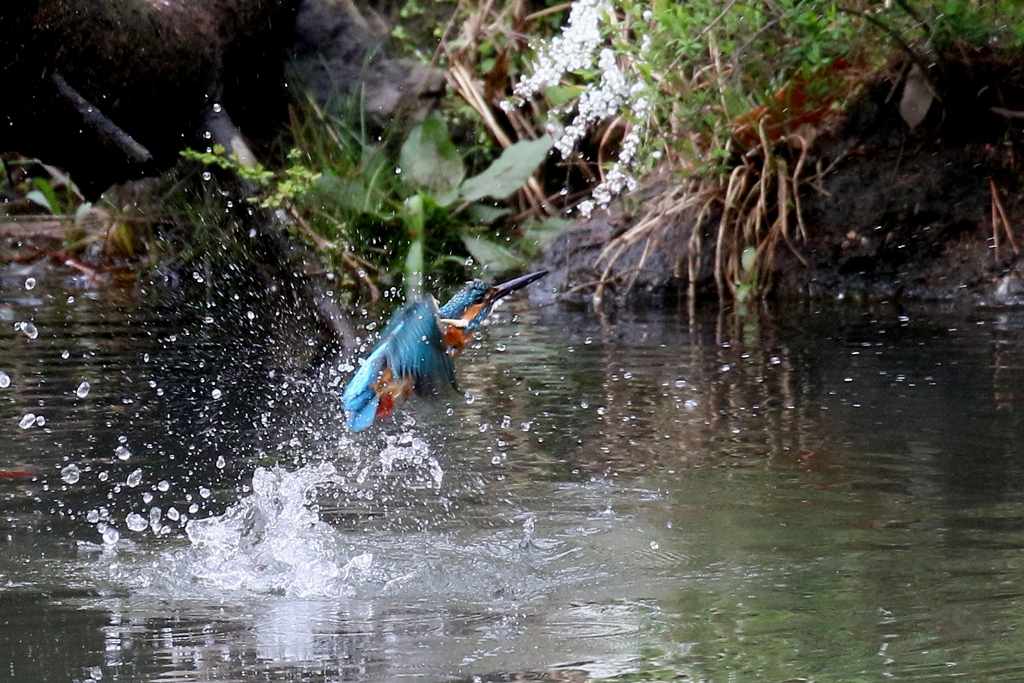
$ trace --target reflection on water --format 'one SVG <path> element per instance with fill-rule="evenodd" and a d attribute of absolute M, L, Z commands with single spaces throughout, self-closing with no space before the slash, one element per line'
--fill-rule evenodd
<path fill-rule="evenodd" d="M 0 681 L 302 680 L 679 678 L 683 680 L 941 678 L 1018 681 L 1024 532 L 1024 466 L 1021 461 L 1024 314 L 991 310 L 937 313 L 888 307 L 745 314 L 627 314 L 605 321 L 579 314 L 525 310 L 497 322 L 459 366 L 465 396 L 447 402 L 415 403 L 382 429 L 355 438 L 343 432 L 335 397 L 343 377 L 323 356 L 307 325 L 270 300 L 211 291 L 189 305 L 115 292 L 62 291 L 43 282 L 29 290 L 15 282 L 0 298 Z"/>

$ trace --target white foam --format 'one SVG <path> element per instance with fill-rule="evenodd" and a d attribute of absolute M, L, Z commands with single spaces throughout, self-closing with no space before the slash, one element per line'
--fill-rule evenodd
<path fill-rule="evenodd" d="M 319 518 L 316 506 L 311 504 L 314 489 L 321 484 L 337 483 L 341 478 L 332 464 L 306 465 L 292 473 L 279 467 L 257 469 L 253 475 L 252 494 L 236 502 L 222 515 L 188 522 L 186 529 L 191 546 L 186 551 L 186 571 L 197 581 L 208 587 L 224 590 L 282 594 L 295 597 L 328 597 L 344 594 L 352 572 L 369 570 L 373 557 L 360 555 L 350 560 L 342 556 L 342 544 L 336 532 Z"/>

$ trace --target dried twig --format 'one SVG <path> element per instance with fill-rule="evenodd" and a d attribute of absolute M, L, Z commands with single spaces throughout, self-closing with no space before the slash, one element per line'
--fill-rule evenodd
<path fill-rule="evenodd" d="M 513 142 L 499 123 L 495 117 L 491 107 L 474 81 L 469 71 L 463 64 L 454 61 L 446 74 L 449 82 L 456 90 L 480 115 L 488 129 L 502 148 L 512 147 Z M 549 216 L 558 214 L 556 210 L 547 202 L 545 194 L 536 178 L 531 177 L 523 189 L 523 194 L 538 213 L 542 212 Z"/>
<path fill-rule="evenodd" d="M 102 111 L 83 97 L 78 91 L 68 84 L 59 72 L 54 71 L 49 77 L 60 97 L 71 105 L 82 119 L 83 123 L 95 132 L 97 138 L 103 145 L 121 150 L 132 164 L 141 165 L 152 163 L 153 157 L 149 151 L 102 113 Z"/>

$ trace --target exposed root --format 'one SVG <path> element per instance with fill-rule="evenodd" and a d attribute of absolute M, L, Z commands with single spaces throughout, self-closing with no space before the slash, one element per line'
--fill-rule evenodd
<path fill-rule="evenodd" d="M 601 277 L 597 282 L 593 296 L 594 305 L 599 307 L 607 284 L 620 279 L 623 274 L 612 276 L 612 272 L 617 261 L 628 249 L 646 239 L 643 252 L 637 266 L 626 272 L 632 275 L 627 286 L 626 293 L 631 290 L 647 259 L 666 234 L 664 227 L 671 224 L 671 218 L 704 201 L 706 206 L 707 198 L 703 181 L 691 181 L 664 194 L 661 198 L 637 223 L 620 235 L 608 242 L 597 258 L 596 264 L 605 264 Z"/>
<path fill-rule="evenodd" d="M 999 192 L 994 180 L 989 179 L 991 198 L 991 223 L 994 246 L 993 253 L 994 258 L 997 263 L 1000 261 L 1000 234 L 999 227 L 1002 226 L 1015 257 L 1020 255 L 1008 217 L 999 196 Z"/>
<path fill-rule="evenodd" d="M 614 270 L 620 259 L 643 242 L 639 259 L 632 269 L 623 294 L 628 294 L 635 285 L 648 259 L 679 226 L 672 218 L 685 211 L 692 211 L 694 217 L 685 255 L 675 266 L 674 275 L 682 278 L 684 265 L 691 298 L 696 295 L 696 286 L 705 278 L 702 259 L 706 236 L 714 239 L 711 274 L 720 299 L 739 297 L 744 288 L 760 296 L 766 295 L 771 288 L 779 247 L 783 244 L 801 264 L 808 265 L 796 245 L 809 239 L 800 196 L 805 185 L 820 191 L 821 164 L 811 165 L 808 141 L 798 136 L 773 146 L 761 125 L 759 131 L 760 143 L 741 156 L 724 183 L 708 178 L 691 180 L 664 193 L 633 226 L 607 243 L 594 263 L 601 268 L 601 277 L 596 283 L 593 295 L 594 306 L 599 306 L 608 285 L 623 282 L 622 273 Z M 721 207 L 716 226 L 706 225 L 716 205 Z"/>

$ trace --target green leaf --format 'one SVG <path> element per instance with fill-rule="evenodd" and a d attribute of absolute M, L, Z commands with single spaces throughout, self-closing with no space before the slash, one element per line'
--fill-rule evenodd
<path fill-rule="evenodd" d="M 437 194 L 441 194 L 459 186 L 465 177 L 465 167 L 456 147 L 450 140 L 444 123 L 439 117 L 431 116 L 413 129 L 402 146 L 399 160 L 403 179 L 412 185 Z"/>
<path fill-rule="evenodd" d="M 45 194 L 39 190 L 31 190 L 24 195 L 26 199 L 38 205 L 52 214 L 56 214 L 57 212 L 51 204 Z"/>
<path fill-rule="evenodd" d="M 84 202 L 76 208 L 74 215 L 74 224 L 76 228 L 82 228 L 93 206 L 92 202 Z"/>
<path fill-rule="evenodd" d="M 380 217 L 385 213 L 383 203 L 380 196 L 371 191 L 365 182 L 363 176 L 347 177 L 341 177 L 330 171 L 326 171 L 313 183 L 312 194 L 324 210 L 341 210 L 361 214 L 366 214 L 376 218 Z"/>
<path fill-rule="evenodd" d="M 577 99 L 583 93 L 584 89 L 580 87 L 570 86 L 552 86 L 544 89 L 544 94 L 553 107 L 559 107 Z"/>
<path fill-rule="evenodd" d="M 61 203 L 52 184 L 45 178 L 36 177 L 32 179 L 32 183 L 36 186 L 38 192 L 44 197 L 44 201 L 40 201 L 38 197 L 31 196 L 35 191 L 27 193 L 26 197 L 32 201 L 49 210 L 51 213 L 56 215 L 61 213 Z"/>
<path fill-rule="evenodd" d="M 526 265 L 525 259 L 515 254 L 505 247 L 495 242 L 481 237 L 470 235 L 462 235 L 462 239 L 471 256 L 484 268 L 491 271 L 502 272 L 522 267 Z"/>
<path fill-rule="evenodd" d="M 470 206 L 468 210 L 469 215 L 475 223 L 486 226 L 490 225 L 500 218 L 511 213 L 511 209 L 493 206 L 483 203 L 475 203 Z"/>
<path fill-rule="evenodd" d="M 418 297 L 422 294 L 424 257 L 424 240 L 425 214 L 423 197 L 418 194 L 407 199 L 403 204 L 402 217 L 409 234 L 411 241 L 405 264 L 405 290 L 408 300 Z"/>
<path fill-rule="evenodd" d="M 756 264 L 757 250 L 753 247 L 746 247 L 741 254 L 741 267 L 745 275 L 746 274 L 750 274 Z"/>
<path fill-rule="evenodd" d="M 527 182 L 535 170 L 544 160 L 553 145 L 552 136 L 546 135 L 541 138 L 531 141 L 520 141 L 508 148 L 484 171 L 478 175 L 468 179 L 462 184 L 461 193 L 464 201 L 473 202 L 488 196 L 499 200 L 507 198 Z"/>

